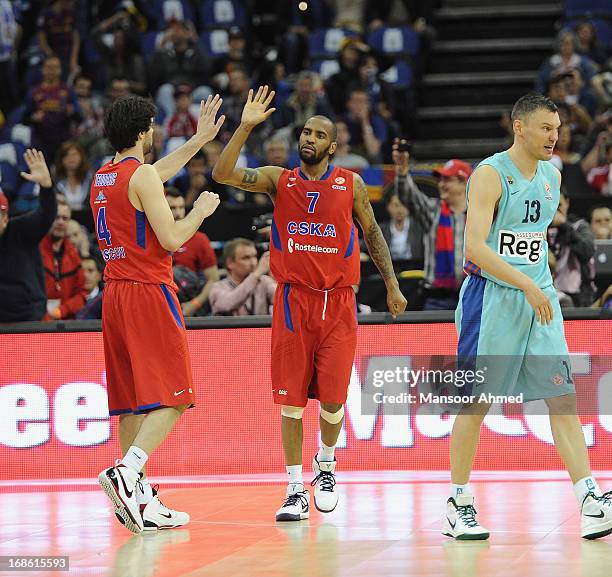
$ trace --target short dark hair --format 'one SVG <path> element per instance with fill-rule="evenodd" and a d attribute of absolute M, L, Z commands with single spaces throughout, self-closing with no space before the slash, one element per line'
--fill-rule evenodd
<path fill-rule="evenodd" d="M 255 247 L 255 243 L 251 240 L 246 239 L 244 238 L 238 237 L 229 241 L 224 245 L 223 250 L 223 260 L 224 266 L 229 258 L 230 259 L 234 260 L 234 258 L 236 251 L 239 246 L 244 246 Z"/>
<path fill-rule="evenodd" d="M 166 196 L 170 196 L 175 198 L 182 197 L 183 197 L 183 195 L 180 190 L 176 187 L 172 186 L 166 186 L 165 188 L 165 192 Z"/>
<path fill-rule="evenodd" d="M 119 153 L 134 146 L 141 132 L 147 132 L 151 126 L 151 118 L 156 117 L 157 109 L 152 102 L 139 96 L 127 96 L 118 99 L 112 103 L 106 113 L 104 123 L 105 133 L 115 151 Z"/>
<path fill-rule="evenodd" d="M 82 263 L 89 260 L 93 261 L 99 273 L 103 273 L 104 272 L 105 264 L 99 257 L 94 256 L 95 253 L 93 253 L 88 256 L 81 257 L 81 263 Z"/>
<path fill-rule="evenodd" d="M 314 115 L 308 120 L 317 119 L 322 120 L 330 124 L 330 138 L 332 142 L 337 142 L 337 129 L 335 124 L 332 119 L 327 116 L 323 115 Z"/>
<path fill-rule="evenodd" d="M 519 119 L 523 120 L 528 116 L 540 109 L 544 109 L 554 113 L 558 111 L 557 105 L 549 98 L 537 92 L 530 92 L 517 100 L 512 110 L 511 117 L 512 121 Z"/>

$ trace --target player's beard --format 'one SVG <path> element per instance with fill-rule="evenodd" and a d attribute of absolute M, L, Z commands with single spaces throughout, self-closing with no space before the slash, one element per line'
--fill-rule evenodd
<path fill-rule="evenodd" d="M 328 154 L 327 150 L 322 151 L 320 154 L 314 154 L 310 156 L 304 155 L 302 150 L 300 147 L 299 152 L 299 156 L 300 160 L 306 164 L 311 165 L 316 165 L 320 163 Z"/>

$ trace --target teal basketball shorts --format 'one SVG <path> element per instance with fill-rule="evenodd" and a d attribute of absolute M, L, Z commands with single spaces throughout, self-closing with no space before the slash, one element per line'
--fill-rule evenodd
<path fill-rule="evenodd" d="M 575 393 L 575 388 L 571 374 L 571 367 L 559 302 L 553 285 L 542 289 L 549 299 L 553 310 L 552 324 L 544 325 L 537 322 L 534 311 L 521 290 L 506 287 L 478 275 L 470 275 L 461 288 L 455 319 L 459 337 L 458 350 L 458 361 L 461 368 L 470 367 L 481 370 L 482 382 L 475 381 L 471 394 L 485 392 L 497 395 L 523 395 L 524 401 L 550 398 Z"/>

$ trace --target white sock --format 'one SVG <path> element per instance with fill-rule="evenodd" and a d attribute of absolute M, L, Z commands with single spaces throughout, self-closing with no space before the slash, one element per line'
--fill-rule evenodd
<path fill-rule="evenodd" d="M 303 490 L 302 464 L 298 465 L 286 466 L 286 468 L 289 478 L 289 485 L 302 485 L 302 489 L 297 488 L 299 487 L 294 487 L 295 490 Z"/>
<path fill-rule="evenodd" d="M 137 472 L 141 471 L 148 459 L 148 455 L 140 448 L 136 446 L 132 445 L 127 452 L 122 461 L 123 464 L 131 468 Z"/>
<path fill-rule="evenodd" d="M 335 445 L 330 447 L 321 442 L 321 446 L 318 452 L 317 457 L 318 462 L 333 462 L 334 460 Z"/>
<path fill-rule="evenodd" d="M 456 499 L 458 495 L 465 493 L 470 493 L 471 495 L 471 491 L 469 485 L 470 484 L 459 485 L 461 484 L 452 484 L 452 489 L 451 498 Z"/>
<path fill-rule="evenodd" d="M 137 485 L 136 499 L 138 505 L 146 505 L 152 500 L 153 496 L 153 491 L 147 477 L 143 477 Z"/>
<path fill-rule="evenodd" d="M 592 476 L 588 476 L 581 479 L 574 484 L 574 491 L 579 504 L 581 505 L 584 498 L 587 493 L 591 492 L 596 495 L 600 495 L 602 494 L 596 480 Z"/>

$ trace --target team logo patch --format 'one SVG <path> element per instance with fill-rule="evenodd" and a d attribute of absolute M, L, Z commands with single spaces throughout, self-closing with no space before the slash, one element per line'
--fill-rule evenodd
<path fill-rule="evenodd" d="M 345 178 L 343 177 L 336 177 L 335 180 L 336 183 L 340 185 L 344 184 L 345 182 Z"/>
<path fill-rule="evenodd" d="M 547 181 L 545 184 L 545 199 L 548 200 L 552 200 L 551 188 L 549 183 Z"/>
<path fill-rule="evenodd" d="M 514 180 L 512 176 L 507 174 L 506 179 L 509 185 L 513 185 L 514 184 Z"/>
<path fill-rule="evenodd" d="M 94 202 L 97 203 L 106 202 L 106 198 L 103 192 L 104 191 L 99 191 L 99 192 Z"/>
<path fill-rule="evenodd" d="M 559 374 L 557 374 L 552 377 L 552 381 L 555 385 L 559 385 L 563 384 L 564 380 L 562 376 Z"/>

